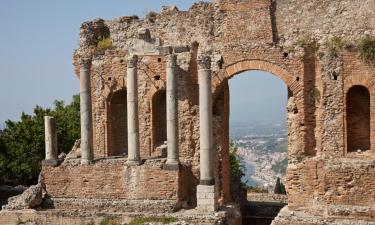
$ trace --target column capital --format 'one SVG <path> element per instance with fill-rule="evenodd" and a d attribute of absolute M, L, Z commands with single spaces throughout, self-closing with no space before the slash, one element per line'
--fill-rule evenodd
<path fill-rule="evenodd" d="M 133 68 L 137 67 L 138 57 L 137 55 L 131 54 L 133 55 L 129 55 L 126 57 L 127 67 L 129 68 Z"/>
<path fill-rule="evenodd" d="M 208 70 L 211 69 L 211 57 L 207 55 L 200 55 L 197 60 L 198 64 L 198 69 Z"/>
<path fill-rule="evenodd" d="M 170 54 L 166 56 L 167 66 L 168 67 L 176 67 L 177 65 L 177 55 L 173 54 Z"/>
<path fill-rule="evenodd" d="M 85 58 L 80 58 L 79 60 L 79 64 L 82 70 L 83 69 L 90 69 L 88 68 L 92 65 L 91 64 L 92 59 L 87 57 L 83 57 Z"/>

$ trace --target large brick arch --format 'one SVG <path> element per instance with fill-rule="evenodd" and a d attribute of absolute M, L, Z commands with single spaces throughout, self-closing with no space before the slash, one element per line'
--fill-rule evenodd
<path fill-rule="evenodd" d="M 276 76 L 283 80 L 290 90 L 292 91 L 293 95 L 298 95 L 301 89 L 300 81 L 297 78 L 297 76 L 293 76 L 290 72 L 280 66 L 265 60 L 257 59 L 248 59 L 246 60 L 239 61 L 230 65 L 225 68 L 224 77 L 227 79 L 229 79 L 236 75 L 246 71 L 258 70 L 267 72 L 271 73 Z"/>

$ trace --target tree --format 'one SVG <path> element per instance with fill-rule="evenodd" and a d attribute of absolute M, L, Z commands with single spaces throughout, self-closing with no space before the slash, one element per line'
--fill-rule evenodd
<path fill-rule="evenodd" d="M 7 120 L 4 129 L 0 134 L 0 182 L 12 185 L 30 185 L 37 182 L 41 167 L 41 163 L 45 155 L 44 130 L 44 116 L 48 115 L 56 117 L 57 125 L 58 147 L 61 152 L 68 152 L 74 144 L 75 140 L 79 138 L 79 96 L 74 96 L 71 104 L 65 106 L 63 101 L 55 101 L 55 110 L 45 109 L 38 106 L 34 109 L 34 115 L 28 115 L 22 112 L 21 120 L 17 122 Z"/>
<path fill-rule="evenodd" d="M 230 144 L 229 153 L 229 158 L 230 166 L 231 176 L 236 179 L 241 179 L 245 174 L 245 168 L 241 163 L 242 160 L 237 154 L 238 147 L 237 146 L 235 143 L 231 142 Z M 245 185 L 244 183 L 243 185 Z"/>
<path fill-rule="evenodd" d="M 240 203 L 240 205 L 243 205 L 246 198 L 246 184 L 241 180 L 244 175 L 245 177 L 245 168 L 241 163 L 242 159 L 237 155 L 237 149 L 238 151 L 237 145 L 236 145 L 232 142 L 231 141 L 229 148 L 229 154 L 230 172 L 231 178 L 230 176 L 231 188 L 231 194 L 234 201 Z"/>
<path fill-rule="evenodd" d="M 281 194 L 285 195 L 286 193 L 285 187 L 281 182 L 281 180 L 278 176 L 277 178 L 274 190 L 274 194 Z"/>

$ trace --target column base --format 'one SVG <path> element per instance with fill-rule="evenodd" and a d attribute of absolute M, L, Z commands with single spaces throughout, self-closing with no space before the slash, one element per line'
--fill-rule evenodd
<path fill-rule="evenodd" d="M 81 159 L 81 165 L 88 165 L 92 164 L 92 160 L 85 159 Z"/>
<path fill-rule="evenodd" d="M 216 186 L 214 185 L 198 185 L 197 188 L 197 210 L 203 211 L 206 212 L 213 212 L 217 211 L 218 207 L 218 202 Z"/>
<path fill-rule="evenodd" d="M 141 160 L 129 160 L 127 161 L 126 161 L 125 165 L 130 166 L 138 166 L 142 164 Z"/>
<path fill-rule="evenodd" d="M 179 168 L 180 163 L 176 160 L 167 160 L 167 162 L 163 165 L 163 169 L 166 170 L 176 171 L 180 169 Z"/>
<path fill-rule="evenodd" d="M 214 185 L 215 184 L 215 180 L 214 179 L 210 179 L 208 180 L 200 180 L 200 185 Z"/>
<path fill-rule="evenodd" d="M 47 166 L 54 167 L 58 166 L 59 163 L 58 159 L 49 159 L 47 160 L 43 160 L 42 163 L 43 166 Z"/>

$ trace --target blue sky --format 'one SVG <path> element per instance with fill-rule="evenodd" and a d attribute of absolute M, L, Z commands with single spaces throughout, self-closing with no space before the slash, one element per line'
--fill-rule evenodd
<path fill-rule="evenodd" d="M 164 1 L 154 0 L 114 0 L 110 1 L 96 0 L 31 0 L 0 0 L 0 25 L 1 29 L 0 40 L 0 128 L 6 119 L 18 120 L 22 111 L 31 113 L 36 104 L 45 107 L 52 107 L 54 99 L 60 99 L 70 103 L 71 96 L 79 92 L 79 83 L 73 72 L 72 61 L 72 54 L 78 43 L 79 25 L 84 21 L 99 18 L 110 19 L 121 16 L 137 14 L 142 17 L 149 11 L 160 11 L 161 5 L 175 5 L 182 10 L 188 9 L 195 1 L 191 0 L 168 0 Z M 232 94 L 232 115 L 239 119 L 264 117 L 269 118 L 284 112 L 284 104 L 279 101 L 280 97 L 286 100 L 286 90 L 282 82 L 271 76 L 244 76 L 240 75 L 231 81 Z M 257 91 L 258 98 L 252 98 L 252 91 Z M 272 93 L 259 93 L 268 88 Z M 264 110 L 259 110 L 253 114 L 255 108 Z M 249 74 L 260 74 L 255 71 Z M 273 107 L 267 106 L 268 103 L 274 105 Z M 262 85 L 262 80 L 268 84 Z M 254 107 L 244 107 L 250 104 Z M 276 105 L 282 103 L 282 107 Z"/>

